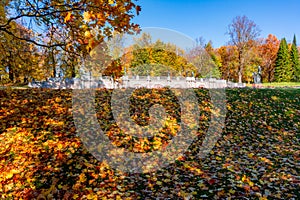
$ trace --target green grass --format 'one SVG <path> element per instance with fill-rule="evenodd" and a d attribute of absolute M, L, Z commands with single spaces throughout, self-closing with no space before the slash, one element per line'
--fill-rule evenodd
<path fill-rule="evenodd" d="M 267 87 L 300 87 L 300 82 L 274 82 L 270 83 L 263 83 L 262 86 Z"/>

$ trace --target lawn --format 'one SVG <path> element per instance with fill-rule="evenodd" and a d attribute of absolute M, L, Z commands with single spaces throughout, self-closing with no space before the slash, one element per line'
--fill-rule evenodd
<path fill-rule="evenodd" d="M 300 87 L 300 82 L 274 82 L 270 83 L 263 83 L 262 85 L 265 87 Z"/>
<path fill-rule="evenodd" d="M 198 100 L 200 113 L 199 120 L 200 127 L 192 144 L 186 151 L 185 156 L 178 157 L 173 163 L 157 171 L 137 174 L 114 170 L 108 163 L 96 160 L 83 145 L 81 139 L 77 136 L 72 114 L 72 90 L 20 89 L 12 89 L 0 90 L 0 199 L 137 199 L 244 199 L 300 199 L 300 89 L 230 89 L 226 90 L 227 100 L 227 110 L 225 124 L 222 135 L 214 147 L 205 158 L 196 157 L 209 125 L 211 110 L 211 103 L 208 90 L 195 90 Z M 109 105 L 112 92 L 111 90 L 97 90 L 95 105 L 100 126 L 115 145 L 139 153 L 153 151 L 164 148 L 176 133 L 176 126 L 163 128 L 160 134 L 151 138 L 138 139 L 123 132 L 116 125 Z M 167 89 L 148 90 L 140 89 L 133 93 L 130 106 L 131 118 L 141 125 L 147 125 L 149 121 L 148 108 L 155 103 L 162 103 L 169 117 L 178 124 L 180 120 L 180 110 L 176 97 Z"/>

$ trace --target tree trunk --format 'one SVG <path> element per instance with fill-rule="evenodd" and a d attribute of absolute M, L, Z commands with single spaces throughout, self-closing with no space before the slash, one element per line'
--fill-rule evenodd
<path fill-rule="evenodd" d="M 240 69 L 238 73 L 239 83 L 242 83 L 242 74 Z"/>
<path fill-rule="evenodd" d="M 23 80 L 24 85 L 25 84 L 28 84 L 28 78 L 25 76 Z"/>
<path fill-rule="evenodd" d="M 52 63 L 53 77 L 54 79 L 56 76 L 56 66 L 54 54 L 54 50 L 52 48 L 51 55 Z"/>
<path fill-rule="evenodd" d="M 52 77 L 55 78 L 56 76 L 56 70 L 55 65 L 52 66 L 53 70 L 53 74 Z"/>
<path fill-rule="evenodd" d="M 237 51 L 239 52 L 238 55 L 239 62 L 238 77 L 239 81 L 237 82 L 242 83 L 242 74 L 243 68 L 242 53 L 243 53 L 242 50 Z"/>
<path fill-rule="evenodd" d="M 71 70 L 71 77 L 74 78 L 75 78 L 76 74 L 75 71 L 75 67 L 76 66 L 72 65 Z"/>
<path fill-rule="evenodd" d="M 9 78 L 11 82 L 14 82 L 14 74 L 13 70 L 11 66 L 8 67 L 9 73 Z"/>

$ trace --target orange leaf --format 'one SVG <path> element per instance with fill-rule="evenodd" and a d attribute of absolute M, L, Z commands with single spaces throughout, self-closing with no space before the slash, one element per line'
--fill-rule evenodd
<path fill-rule="evenodd" d="M 71 12 L 68 12 L 67 16 L 64 18 L 65 23 L 71 20 L 71 16 L 72 16 Z"/>

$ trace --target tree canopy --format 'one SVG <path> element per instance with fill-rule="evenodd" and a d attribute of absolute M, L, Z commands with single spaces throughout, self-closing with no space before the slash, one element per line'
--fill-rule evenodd
<path fill-rule="evenodd" d="M 291 48 L 290 56 L 291 58 L 291 62 L 293 73 L 293 81 L 299 81 L 300 79 L 300 67 L 299 52 L 297 46 L 296 40 L 296 36 L 294 34 L 293 42 Z"/>
<path fill-rule="evenodd" d="M 141 8 L 130 0 L 93 0 L 89 1 L 83 0 L 26 0 L 22 1 L 14 0 L 2 0 L 0 6 L 0 28 L 1 38 L 0 43 L 4 46 L 13 40 L 17 43 L 21 43 L 32 46 L 38 51 L 40 56 L 45 56 L 49 59 L 44 61 L 47 65 L 52 66 L 51 77 L 56 75 L 56 68 L 58 64 L 67 71 L 71 71 L 69 76 L 74 76 L 75 72 L 74 66 L 70 65 L 70 61 L 73 63 L 79 62 L 82 57 L 88 55 L 91 50 L 105 39 L 111 37 L 115 32 L 122 33 L 120 32 L 133 33 L 139 31 L 139 26 L 131 22 L 133 17 L 139 14 Z M 7 66 L 6 60 L 10 63 L 9 59 L 14 55 L 9 55 L 1 59 L 1 66 Z M 10 73 L 10 80 L 15 82 L 14 78 L 16 71 L 11 68 Z M 26 31 L 26 34 L 20 34 L 20 30 Z M 7 49 L 3 51 L 10 52 Z M 67 65 L 69 69 L 65 69 Z"/>
<path fill-rule="evenodd" d="M 241 84 L 244 69 L 247 59 L 246 55 L 247 51 L 249 51 L 253 45 L 253 41 L 257 39 L 257 38 L 260 34 L 260 30 L 258 26 L 253 21 L 249 19 L 245 16 L 238 16 L 233 19 L 233 20 L 229 26 L 228 25 L 228 30 L 227 34 L 229 35 L 230 39 L 230 44 L 236 46 L 238 54 L 238 71 L 239 81 Z"/>
<path fill-rule="evenodd" d="M 287 42 L 285 38 L 283 38 L 280 43 L 279 49 L 277 53 L 277 56 L 275 62 L 275 78 L 277 82 L 288 82 L 292 80 L 293 73 L 291 64 L 290 60 L 289 49 Z"/>

